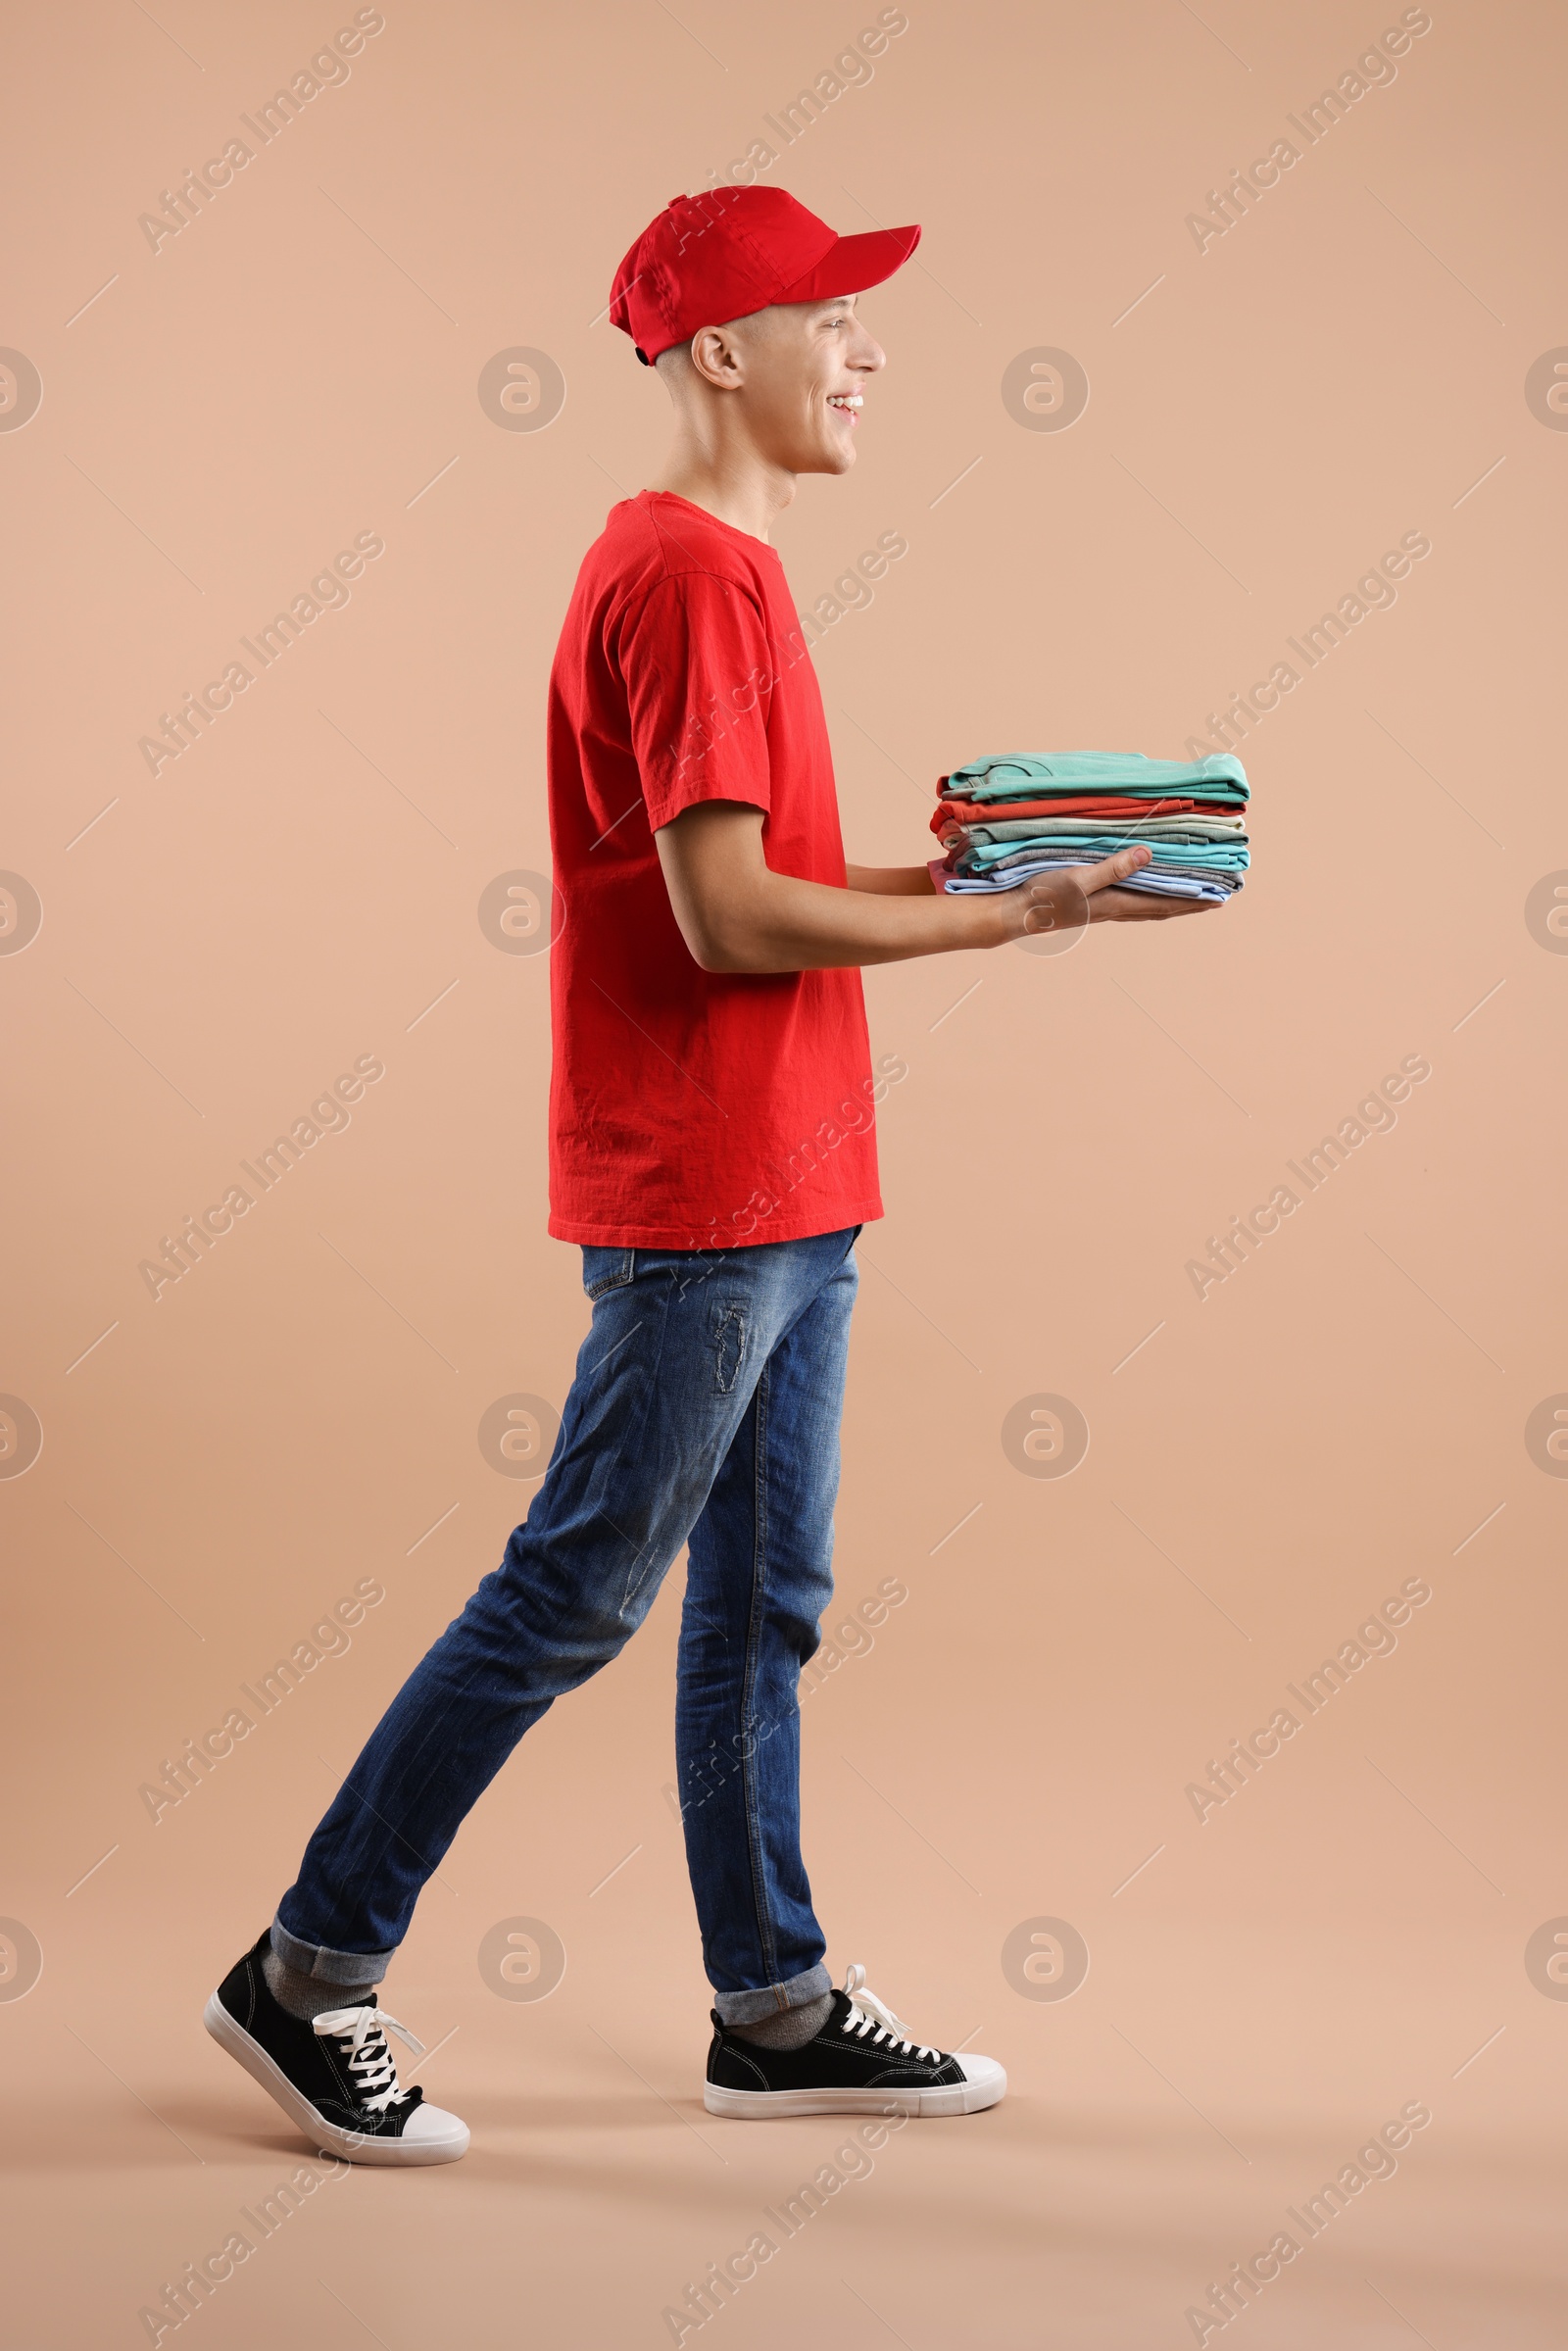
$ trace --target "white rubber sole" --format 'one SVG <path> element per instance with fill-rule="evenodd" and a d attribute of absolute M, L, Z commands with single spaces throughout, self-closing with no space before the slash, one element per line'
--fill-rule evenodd
<path fill-rule="evenodd" d="M 203 2020 L 207 2032 L 233 2057 L 300 2130 L 315 2148 L 350 2162 L 386 2167 L 425 2166 L 459 2160 L 468 2150 L 470 2134 L 466 2126 L 442 2109 L 421 2105 L 413 2121 L 420 2127 L 420 2136 L 381 2139 L 344 2131 L 326 2121 L 298 2090 L 261 2045 L 231 2016 L 214 1991 L 205 2008 Z"/>
<path fill-rule="evenodd" d="M 703 2102 L 710 2113 L 731 2119 L 764 2120 L 806 2116 L 900 2114 L 921 2118 L 978 2113 L 1000 2102 L 1006 2090 L 1005 2070 L 995 2060 L 967 2057 L 961 2061 L 976 2068 L 976 2076 L 960 2083 L 916 2090 L 898 2087 L 836 2090 L 821 2089 L 764 2092 L 738 2090 L 706 2082 Z"/>

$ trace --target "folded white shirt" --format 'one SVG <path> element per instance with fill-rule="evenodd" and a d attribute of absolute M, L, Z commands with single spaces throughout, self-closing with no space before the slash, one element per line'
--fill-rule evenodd
<path fill-rule="evenodd" d="M 955 875 L 939 860 L 930 861 L 929 868 L 938 891 L 947 894 L 986 894 L 1013 888 L 1039 874 L 1073 870 L 1075 866 L 1088 865 L 1096 860 L 1058 858 L 1011 868 L 988 877 Z M 1152 894 L 1197 899 L 1211 903 L 1224 903 L 1235 891 L 1214 880 L 1145 867 L 1116 886 Z"/>

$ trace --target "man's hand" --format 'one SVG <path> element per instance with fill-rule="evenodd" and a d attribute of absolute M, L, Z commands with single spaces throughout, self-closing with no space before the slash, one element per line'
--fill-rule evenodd
<path fill-rule="evenodd" d="M 1111 883 L 1102 887 L 1089 899 L 1090 921 L 1156 921 L 1211 909 L 1221 902 L 1210 899 L 1200 900 L 1152 892 L 1123 889 Z M 1104 871 L 1103 866 L 1093 871 Z"/>
<path fill-rule="evenodd" d="M 1115 885 L 1128 873 L 1151 861 L 1152 852 L 1144 845 L 1089 868 L 1077 876 L 1089 900 L 1090 921 L 1126 921 L 1162 920 L 1178 915 L 1202 911 L 1219 902 L 1168 896 L 1162 893 L 1122 889 Z M 1133 866 L 1120 861 L 1129 855 L 1137 859 Z"/>

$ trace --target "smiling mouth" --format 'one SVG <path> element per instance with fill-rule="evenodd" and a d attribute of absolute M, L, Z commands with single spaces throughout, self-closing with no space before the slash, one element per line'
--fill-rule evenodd
<path fill-rule="evenodd" d="M 853 425 L 858 422 L 858 413 L 863 404 L 861 395 L 828 395 L 827 404 L 846 416 Z"/>

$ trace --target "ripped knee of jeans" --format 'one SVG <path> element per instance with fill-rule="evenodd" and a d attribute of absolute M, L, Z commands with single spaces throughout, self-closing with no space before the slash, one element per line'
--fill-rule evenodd
<path fill-rule="evenodd" d="M 745 1357 L 747 1334 L 744 1313 L 738 1305 L 730 1305 L 721 1311 L 714 1334 L 715 1371 L 715 1386 L 718 1393 L 725 1394 L 732 1392 Z"/>

